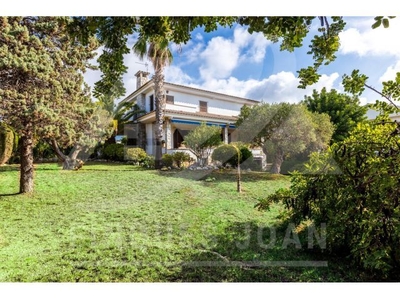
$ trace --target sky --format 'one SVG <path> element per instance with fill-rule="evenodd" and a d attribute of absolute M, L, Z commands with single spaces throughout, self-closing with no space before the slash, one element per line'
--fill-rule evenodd
<path fill-rule="evenodd" d="M 353 69 L 358 69 L 369 77 L 368 84 L 379 90 L 382 86 L 382 81 L 394 79 L 395 73 L 400 71 L 400 43 L 397 38 L 400 32 L 400 18 L 390 19 L 390 27 L 386 29 L 382 27 L 370 29 L 374 22 L 373 17 L 345 17 L 346 29 L 340 35 L 340 47 L 335 61 L 327 66 L 323 66 L 320 70 L 321 77 L 319 82 L 305 89 L 297 88 L 299 82 L 296 73 L 300 68 L 312 65 L 312 56 L 307 54 L 309 43 L 318 26 L 318 19 L 311 25 L 311 31 L 304 41 L 303 46 L 291 53 L 279 51 L 279 43 L 275 44 L 268 40 L 260 33 L 249 34 L 246 28 L 239 25 L 228 28 L 219 28 L 216 32 L 206 33 L 200 28 L 195 30 L 192 34 L 192 39 L 186 44 L 179 45 L 171 44 L 171 48 L 174 58 L 172 64 L 165 69 L 165 81 L 266 102 L 285 102 L 296 103 L 304 99 L 304 95 L 310 95 L 314 89 L 320 90 L 324 87 L 342 92 L 341 78 L 345 74 L 350 74 Z M 125 63 L 129 68 L 128 73 L 124 75 L 124 82 L 128 95 L 136 89 L 135 73 L 139 70 L 147 70 L 153 75 L 154 71 L 150 62 L 145 60 L 141 61 L 137 56 L 132 53 L 125 56 Z M 373 102 L 380 97 L 375 92 L 367 91 L 361 95 L 360 100 L 362 104 Z M 100 78 L 101 73 L 97 71 L 88 71 L 84 77 L 91 86 Z M 133 35 L 129 40 L 129 46 L 133 45 L 136 39 Z"/>

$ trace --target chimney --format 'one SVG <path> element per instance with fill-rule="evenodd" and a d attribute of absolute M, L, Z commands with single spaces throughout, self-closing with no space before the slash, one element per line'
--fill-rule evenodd
<path fill-rule="evenodd" d="M 145 84 L 149 80 L 147 76 L 150 74 L 149 72 L 139 71 L 134 75 L 137 77 L 137 82 L 136 89 L 138 89 Z"/>

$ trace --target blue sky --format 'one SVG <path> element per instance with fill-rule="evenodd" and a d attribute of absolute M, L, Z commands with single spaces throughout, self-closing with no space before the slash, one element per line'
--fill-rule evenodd
<path fill-rule="evenodd" d="M 400 15 L 400 6 L 391 0 L 382 0 L 372 5 L 344 0 L 337 0 L 331 5 L 322 5 L 320 0 L 304 0 L 300 1 L 286 0 L 275 1 L 265 0 L 261 3 L 254 0 L 248 0 L 244 3 L 224 2 L 216 2 L 212 0 L 193 1 L 187 6 L 188 1 L 176 0 L 163 1 L 153 0 L 151 5 L 144 5 L 140 2 L 127 2 L 123 0 L 113 0 L 112 5 L 96 2 L 96 6 L 90 1 L 73 0 L 55 5 L 49 5 L 49 0 L 40 0 L 32 1 L 23 0 L 16 2 L 7 2 L 2 8 L 2 15 L 111 15 L 115 16 L 134 15 L 180 15 L 184 16 L 197 15 L 234 15 L 272 15 L 277 16 L 300 15 L 344 15 L 347 23 L 346 29 L 341 35 L 341 45 L 336 61 L 321 69 L 322 77 L 318 83 L 304 90 L 298 89 L 297 70 L 312 63 L 311 57 L 307 54 L 309 41 L 315 32 L 311 32 L 304 42 L 304 46 L 293 53 L 279 51 L 279 45 L 270 43 L 260 34 L 249 35 L 243 27 L 223 28 L 206 35 L 201 29 L 196 30 L 191 41 L 182 47 L 182 51 L 178 53 L 173 45 L 174 62 L 166 70 L 166 81 L 187 85 L 262 101 L 275 102 L 299 102 L 314 89 L 333 88 L 343 91 L 341 81 L 342 74 L 350 74 L 353 69 L 358 69 L 369 77 L 369 84 L 380 90 L 382 81 L 394 78 L 396 72 L 400 70 L 400 42 L 398 38 L 400 30 L 400 18 L 392 19 L 388 29 L 380 28 L 372 30 L 373 17 L 360 17 L 382 15 Z M 125 61 L 130 71 L 123 77 L 128 94 L 135 90 L 135 81 L 134 74 L 140 69 L 146 69 L 138 57 L 131 54 L 125 57 Z M 100 71 L 89 71 L 84 77 L 91 86 L 100 78 Z M 360 98 L 362 103 L 374 102 L 379 96 L 367 90 Z M 131 46 L 134 42 L 134 38 L 130 38 Z M 151 63 L 148 70 L 153 73 Z M 314 22 L 313 29 L 318 26 Z"/>
<path fill-rule="evenodd" d="M 195 30 L 190 41 L 184 45 L 171 45 L 174 58 L 173 63 L 165 69 L 166 81 L 267 102 L 299 102 L 314 89 L 319 90 L 324 87 L 328 89 L 334 88 L 342 92 L 341 77 L 345 74 L 350 74 L 353 69 L 359 69 L 370 78 L 367 83 L 380 90 L 382 81 L 394 78 L 395 72 L 400 71 L 400 43 L 397 38 L 400 32 L 400 18 L 390 20 L 390 26 L 387 30 L 382 27 L 372 30 L 373 17 L 344 17 L 347 24 L 346 29 L 340 36 L 341 45 L 335 62 L 323 67 L 320 72 L 322 76 L 319 82 L 305 90 L 297 88 L 298 82 L 296 71 L 313 63 L 311 56 L 307 54 L 309 41 L 316 32 L 312 31 L 306 39 L 303 47 L 296 50 L 292 53 L 279 51 L 279 44 L 274 44 L 266 39 L 262 34 L 257 33 L 250 35 L 245 28 L 238 25 L 231 28 L 221 28 L 211 33 L 204 33 L 201 28 Z M 146 69 L 141 60 L 132 53 L 125 57 L 125 62 L 130 69 L 124 77 L 127 94 L 134 92 L 136 83 L 134 75 L 137 71 Z M 377 94 L 367 91 L 360 98 L 363 104 L 374 101 L 379 98 Z M 92 84 L 100 78 L 100 73 L 91 71 L 85 75 L 88 82 Z M 149 73 L 154 73 L 151 63 L 148 62 Z M 133 36 L 130 40 L 131 46 L 136 41 Z M 317 26 L 317 19 L 312 27 L 313 31 Z"/>

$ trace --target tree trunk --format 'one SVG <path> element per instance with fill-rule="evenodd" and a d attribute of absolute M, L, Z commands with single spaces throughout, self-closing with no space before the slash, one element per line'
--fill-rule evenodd
<path fill-rule="evenodd" d="M 281 148 L 277 148 L 276 151 L 274 158 L 273 164 L 271 168 L 271 173 L 276 174 L 280 174 L 281 168 L 281 166 L 283 162 L 283 151 Z"/>
<path fill-rule="evenodd" d="M 63 164 L 63 170 L 76 170 L 80 169 L 83 165 L 83 161 L 79 159 L 76 158 L 80 151 L 81 151 L 81 147 L 78 145 L 75 146 L 73 151 L 71 153 L 69 157 L 62 153 L 62 152 L 59 148 L 58 144 L 55 140 L 51 140 L 50 144 L 55 152 L 58 158 Z"/>
<path fill-rule="evenodd" d="M 162 154 L 162 141 L 164 133 L 164 114 L 165 104 L 164 81 L 164 67 L 162 63 L 158 63 L 155 72 L 154 79 L 155 101 L 156 101 L 155 105 L 156 111 L 155 110 L 156 118 L 155 139 L 156 143 L 155 156 L 155 168 L 159 170 L 162 166 L 161 162 Z"/>
<path fill-rule="evenodd" d="M 21 137 L 20 168 L 20 193 L 32 193 L 34 189 L 34 177 L 33 154 L 33 135 L 32 131 L 28 131 L 25 135 Z"/>

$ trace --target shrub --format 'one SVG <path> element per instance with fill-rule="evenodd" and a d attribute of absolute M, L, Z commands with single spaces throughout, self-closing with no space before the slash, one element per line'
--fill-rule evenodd
<path fill-rule="evenodd" d="M 237 151 L 236 147 L 238 147 L 241 153 L 240 162 L 241 164 L 246 161 L 250 166 L 252 161 L 252 153 L 246 145 L 242 144 L 224 144 L 215 149 L 212 155 L 212 160 L 221 162 L 224 167 L 228 164 L 234 167 L 237 167 L 238 163 Z"/>
<path fill-rule="evenodd" d="M 34 157 L 35 160 L 40 159 L 47 159 L 55 157 L 55 154 L 53 150 L 49 144 L 45 142 L 41 141 L 39 141 L 35 146 L 33 149 L 33 153 Z"/>
<path fill-rule="evenodd" d="M 147 155 L 145 159 L 141 162 L 141 166 L 145 168 L 150 168 L 154 169 L 155 167 L 155 160 L 154 156 Z"/>
<path fill-rule="evenodd" d="M 237 156 L 237 151 L 234 146 L 233 146 L 229 144 L 223 144 L 214 150 L 212 154 L 212 160 L 215 161 L 219 161 L 225 167 L 234 156 Z"/>
<path fill-rule="evenodd" d="M 286 160 L 283 161 L 281 167 L 281 174 L 287 174 L 290 172 L 297 171 L 302 172 L 304 169 L 304 163 L 306 163 L 308 159 L 304 159 L 296 157 L 292 158 L 290 158 Z"/>
<path fill-rule="evenodd" d="M 173 154 L 173 160 L 176 164 L 178 168 L 181 168 L 185 162 L 189 162 L 190 160 L 190 155 L 184 152 L 182 152 L 178 151 Z"/>
<path fill-rule="evenodd" d="M 105 146 L 103 155 L 105 159 L 107 159 L 117 161 L 123 161 L 124 159 L 124 145 L 122 144 L 107 144 L 109 145 Z"/>
<path fill-rule="evenodd" d="M 125 160 L 131 161 L 134 163 L 136 163 L 141 164 L 147 157 L 148 156 L 146 152 L 141 148 L 127 148 L 125 154 Z"/>
<path fill-rule="evenodd" d="M 173 156 L 170 154 L 164 154 L 162 157 L 162 162 L 163 166 L 168 167 L 172 167 L 174 160 Z"/>
<path fill-rule="evenodd" d="M 290 219 L 297 224 L 305 220 L 311 220 L 317 225 L 323 223 L 330 224 L 326 236 L 326 240 L 329 251 L 344 251 L 352 257 L 355 262 L 368 269 L 375 271 L 381 276 L 388 276 L 400 268 L 400 205 L 398 197 L 400 190 L 399 180 L 400 176 L 400 146 L 398 142 L 400 129 L 399 125 L 387 119 L 373 122 L 358 124 L 349 137 L 338 143 L 332 145 L 326 153 L 313 153 L 310 157 L 310 161 L 305 164 L 305 174 L 294 173 L 291 179 L 291 186 L 289 190 L 280 190 L 266 198 L 257 205 L 259 209 L 268 209 L 271 203 L 282 202 L 288 210 Z"/>

